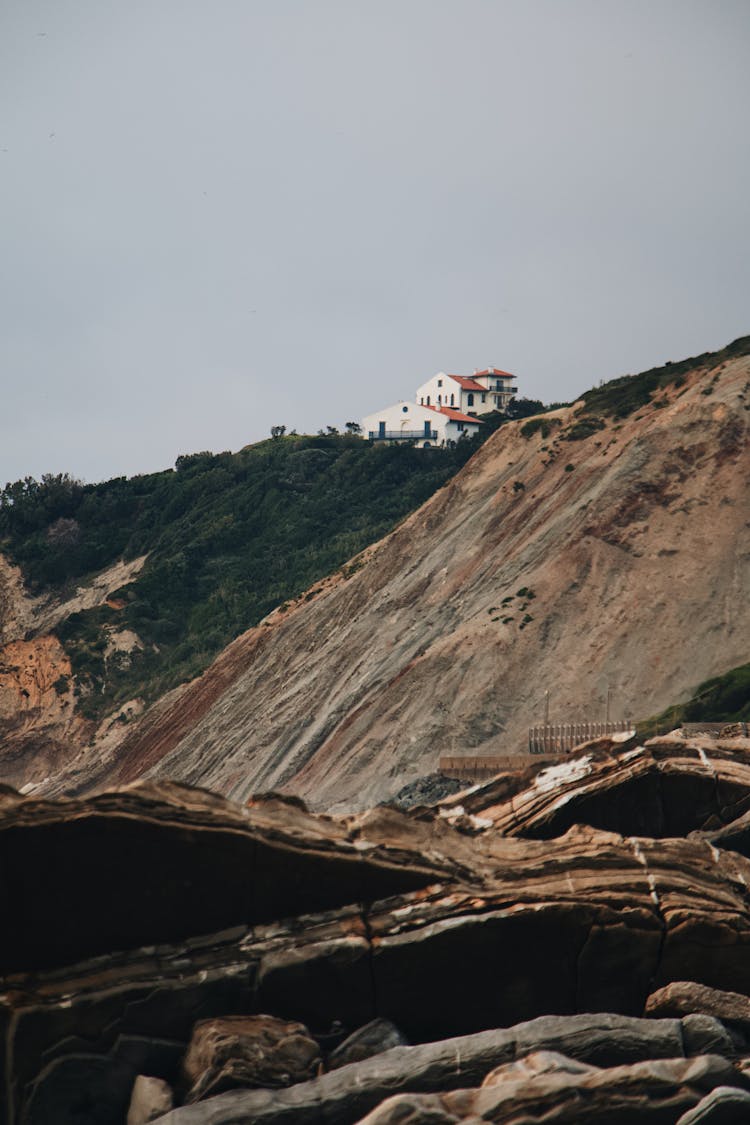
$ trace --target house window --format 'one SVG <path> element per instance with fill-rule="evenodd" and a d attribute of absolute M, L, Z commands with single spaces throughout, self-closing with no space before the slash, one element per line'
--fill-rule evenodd
<path fill-rule="evenodd" d="M 442 379 L 438 379 L 437 381 L 437 385 L 438 387 L 442 387 L 443 386 L 443 382 Z"/>
<path fill-rule="evenodd" d="M 440 405 L 442 401 L 442 397 L 441 394 L 438 394 L 437 399 L 439 405 Z"/>
<path fill-rule="evenodd" d="M 467 398 L 467 402 L 468 406 L 473 406 L 474 404 L 474 394 L 470 392 L 469 391 Z"/>
<path fill-rule="evenodd" d="M 426 405 L 429 406 L 430 406 L 430 397 L 428 394 Z"/>
<path fill-rule="evenodd" d="M 402 408 L 402 412 L 405 413 L 409 412 L 408 411 L 408 406 L 404 405 Z"/>
<path fill-rule="evenodd" d="M 465 425 L 462 423 L 458 423 L 458 430 L 462 433 L 465 429 Z"/>
<path fill-rule="evenodd" d="M 453 406 L 454 406 L 454 395 L 455 394 L 451 393 L 450 400 L 450 405 Z"/>
<path fill-rule="evenodd" d="M 424 399 L 422 396 L 420 399 L 420 404 L 423 405 L 424 405 Z"/>
<path fill-rule="evenodd" d="M 486 394 L 484 393 L 482 393 L 481 398 L 481 402 L 484 403 L 486 402 Z"/>

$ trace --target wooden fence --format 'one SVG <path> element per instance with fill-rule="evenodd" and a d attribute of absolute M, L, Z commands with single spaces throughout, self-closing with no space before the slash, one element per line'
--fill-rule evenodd
<path fill-rule="evenodd" d="M 591 722 L 546 724 L 530 727 L 528 737 L 529 754 L 557 754 L 568 753 L 579 744 L 615 733 L 635 733 L 635 725 L 629 721 L 611 721 L 607 722 Z"/>
<path fill-rule="evenodd" d="M 439 758 L 439 772 L 446 776 L 470 782 L 486 780 L 501 772 L 524 769 L 533 763 L 528 754 L 521 755 L 495 756 L 444 756 Z M 545 757 L 536 756 L 533 760 L 535 764 L 546 761 L 552 763 L 560 760 L 561 754 L 551 754 Z"/>

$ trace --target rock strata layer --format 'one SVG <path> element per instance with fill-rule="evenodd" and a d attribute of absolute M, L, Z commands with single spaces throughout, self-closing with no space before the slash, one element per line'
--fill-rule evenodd
<path fill-rule="evenodd" d="M 688 738 L 672 735 L 638 745 L 634 738 L 624 745 L 605 738 L 578 748 L 574 754 L 553 765 L 536 767 L 532 760 L 527 772 L 506 774 L 441 802 L 444 816 L 467 831 L 479 827 L 507 835 L 541 839 L 557 837 L 574 825 L 582 823 L 629 836 L 675 837 L 701 831 L 710 832 L 712 841 L 737 844 L 750 814 L 750 739 L 742 737 L 722 740 L 699 736 Z"/>
<path fill-rule="evenodd" d="M 124 1125 L 138 1079 L 157 1078 L 175 1092 L 174 1122 L 266 1121 L 286 1125 L 358 1121 L 392 1095 L 429 1095 L 457 1120 L 476 1114 L 547 1114 L 555 1083 L 561 1084 L 559 1106 L 573 1105 L 576 1080 L 593 1105 L 638 1115 L 647 1102 L 671 1124 L 717 1087 L 744 1088 L 750 1049 L 750 859 L 714 842 L 713 822 L 746 815 L 747 751 L 677 740 L 640 748 L 591 747 L 559 767 L 508 774 L 426 809 L 379 808 L 340 819 L 310 814 L 298 800 L 264 798 L 242 807 L 207 792 L 161 782 L 56 802 L 0 791 L 0 894 L 14 923 L 0 930 L 0 1033 L 3 1041 L 0 1119 L 14 1125 Z M 601 1074 L 563 1064 L 526 1076 L 512 1099 L 477 1091 L 488 1072 L 541 1049 L 602 1070 Z M 639 815 L 638 784 L 660 778 L 661 796 L 638 823 L 650 829 L 679 822 L 690 837 L 622 834 L 604 829 Z M 415 1101 L 386 1112 L 438 1112 Z M 506 1095 L 520 1075 L 517 1069 L 502 1078 Z M 567 822 L 568 810 L 601 826 Z M 614 1076 L 610 1070 L 637 1065 L 642 1069 Z"/>

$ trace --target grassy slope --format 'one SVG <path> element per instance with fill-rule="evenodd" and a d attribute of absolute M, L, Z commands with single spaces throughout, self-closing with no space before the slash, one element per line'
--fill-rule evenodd
<path fill-rule="evenodd" d="M 734 722 L 750 723 L 750 663 L 733 669 L 721 676 L 713 678 L 698 686 L 690 700 L 683 704 L 672 706 L 659 715 L 638 724 L 639 736 L 646 738 L 678 728 L 684 722 L 712 722 L 728 724 Z"/>
<path fill-rule="evenodd" d="M 0 496 L 0 549 L 21 566 L 31 591 L 63 590 L 122 557 L 150 556 L 138 579 L 118 593 L 122 609 L 104 607 L 74 615 L 57 630 L 71 657 L 82 694 L 80 708 L 93 717 L 138 694 L 150 700 L 200 671 L 230 640 L 379 538 L 444 484 L 469 457 L 475 446 L 423 451 L 409 447 L 373 446 L 356 437 L 344 435 L 271 439 L 236 453 L 199 454 L 179 459 L 177 470 L 84 486 L 64 476 L 9 485 Z M 108 626 L 133 629 L 146 645 L 142 653 L 103 661 Z"/>

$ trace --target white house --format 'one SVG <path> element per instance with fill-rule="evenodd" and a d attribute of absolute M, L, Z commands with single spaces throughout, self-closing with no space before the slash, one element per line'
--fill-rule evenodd
<path fill-rule="evenodd" d="M 423 405 L 449 406 L 469 415 L 475 415 L 498 410 L 504 411 L 517 390 L 513 374 L 491 367 L 481 371 L 477 370 L 472 377 L 453 375 L 440 372 L 417 389 L 416 398 Z"/>
<path fill-rule="evenodd" d="M 477 419 L 454 409 L 401 401 L 363 418 L 362 423 L 363 437 L 375 441 L 411 441 L 419 447 L 425 448 L 457 441 L 478 431 L 482 423 Z"/>
<path fill-rule="evenodd" d="M 451 375 L 440 372 L 417 389 L 416 403 L 402 401 L 362 418 L 363 437 L 375 441 L 411 441 L 421 447 L 443 444 L 476 434 L 482 424 L 477 416 L 497 410 L 504 411 L 517 390 L 513 375 L 492 367 L 475 373 L 470 377 Z"/>

